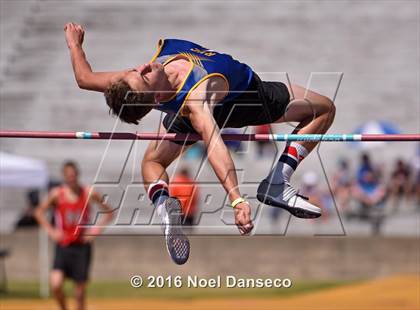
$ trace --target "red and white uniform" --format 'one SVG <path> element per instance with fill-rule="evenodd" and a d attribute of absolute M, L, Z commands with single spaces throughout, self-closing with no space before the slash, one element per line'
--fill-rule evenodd
<path fill-rule="evenodd" d="M 67 190 L 65 186 L 60 186 L 58 190 L 58 198 L 56 207 L 54 212 L 56 228 L 61 229 L 64 234 L 64 238 L 58 243 L 62 246 L 66 246 L 77 243 L 83 243 L 82 237 L 83 235 L 83 229 L 78 226 L 89 223 L 89 212 L 90 208 L 88 199 L 89 191 L 87 188 L 82 187 L 81 192 L 76 201 L 69 201 L 66 194 Z"/>

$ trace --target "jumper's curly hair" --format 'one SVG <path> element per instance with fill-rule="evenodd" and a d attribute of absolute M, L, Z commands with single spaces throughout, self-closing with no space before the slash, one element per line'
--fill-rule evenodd
<path fill-rule="evenodd" d="M 152 93 L 146 93 L 133 91 L 125 81 L 121 80 L 115 83 L 114 83 L 107 88 L 104 93 L 107 105 L 108 105 L 112 114 L 118 116 L 122 121 L 127 123 L 138 124 L 141 119 L 153 109 L 154 97 Z"/>

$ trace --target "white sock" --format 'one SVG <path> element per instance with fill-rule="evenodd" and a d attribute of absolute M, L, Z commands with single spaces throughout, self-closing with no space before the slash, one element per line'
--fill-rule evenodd
<path fill-rule="evenodd" d="M 168 185 L 165 181 L 161 180 L 157 180 L 149 185 L 148 191 L 148 195 L 149 197 L 152 201 L 155 206 L 158 216 L 160 216 L 163 222 L 168 219 L 167 218 L 167 214 L 165 206 L 165 202 L 166 200 L 169 196 Z"/>
<path fill-rule="evenodd" d="M 276 184 L 281 184 L 284 182 L 290 182 L 291 175 L 293 174 L 296 169 L 298 165 L 309 153 L 305 147 L 300 144 L 296 142 L 292 142 L 286 145 L 286 147 L 284 151 L 280 157 L 278 162 L 269 175 L 266 179 L 271 183 Z"/>

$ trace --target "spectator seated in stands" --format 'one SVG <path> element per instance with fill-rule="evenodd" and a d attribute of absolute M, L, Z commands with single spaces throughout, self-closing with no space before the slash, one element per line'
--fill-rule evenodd
<path fill-rule="evenodd" d="M 393 211 L 398 211 L 400 204 L 408 200 L 412 186 L 411 185 L 411 176 L 409 168 L 406 164 L 402 159 L 398 159 L 395 164 L 394 170 L 391 174 L 391 176 L 388 190 L 390 195 L 390 198 L 392 202 Z"/>
<path fill-rule="evenodd" d="M 302 179 L 302 194 L 308 197 L 310 202 L 315 205 L 322 209 L 322 220 L 328 220 L 328 216 L 330 212 L 331 203 L 327 199 L 329 195 L 325 195 L 325 192 L 321 189 L 319 177 L 317 173 L 313 171 L 308 171 L 303 174 Z"/>
<path fill-rule="evenodd" d="M 341 159 L 338 164 L 337 171 L 333 174 L 332 185 L 331 189 L 338 207 L 340 211 L 348 213 L 350 208 L 349 207 L 351 199 L 351 190 L 354 184 L 354 178 L 350 170 L 349 163 L 347 159 Z"/>
<path fill-rule="evenodd" d="M 387 196 L 386 188 L 380 181 L 379 175 L 373 167 L 367 154 L 362 154 L 362 163 L 359 169 L 356 184 L 353 189 L 353 196 L 359 204 L 359 218 L 370 220 L 373 225 L 373 233 L 376 234 L 380 232 L 380 228 L 384 218 L 384 209 Z"/>

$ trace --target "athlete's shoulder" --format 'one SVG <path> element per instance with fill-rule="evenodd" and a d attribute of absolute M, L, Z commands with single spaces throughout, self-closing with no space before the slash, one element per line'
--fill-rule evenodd
<path fill-rule="evenodd" d="M 89 202 L 102 201 L 102 195 L 96 190 L 95 190 L 94 186 L 89 186 L 87 185 L 83 187 L 84 195 Z"/>
<path fill-rule="evenodd" d="M 59 195 L 63 190 L 63 185 L 57 185 L 59 186 L 55 186 L 50 189 L 49 192 L 50 197 L 57 198 Z"/>
<path fill-rule="evenodd" d="M 89 196 L 94 192 L 93 186 L 87 185 L 80 185 L 82 189 L 84 195 L 88 197 Z"/>
<path fill-rule="evenodd" d="M 155 61 L 157 57 L 172 55 L 178 54 L 182 52 L 188 51 L 195 48 L 199 48 L 201 47 L 197 44 L 193 42 L 187 40 L 171 38 L 167 38 L 163 39 L 159 39 L 157 46 L 156 52 L 155 53 L 151 60 L 151 62 Z"/>

